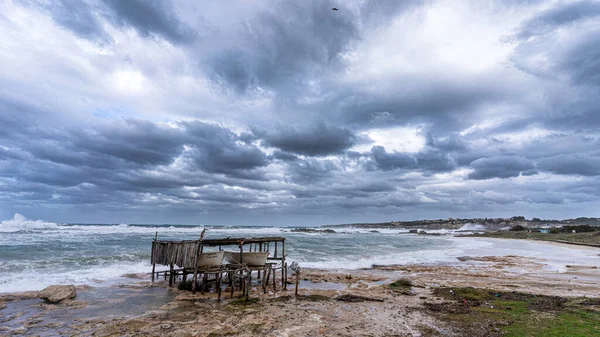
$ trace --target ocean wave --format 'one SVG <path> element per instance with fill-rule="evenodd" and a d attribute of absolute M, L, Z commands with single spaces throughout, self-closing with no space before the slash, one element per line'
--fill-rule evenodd
<path fill-rule="evenodd" d="M 59 224 L 52 222 L 48 222 L 41 220 L 29 220 L 24 216 L 18 213 L 15 213 L 12 219 L 7 220 L 0 222 L 0 232 L 14 232 L 27 231 L 46 230 L 51 230 L 59 228 Z"/>
<path fill-rule="evenodd" d="M 480 224 L 468 223 L 459 228 L 458 231 L 485 231 L 486 229 L 486 227 Z"/>
<path fill-rule="evenodd" d="M 132 281 L 123 276 L 129 274 L 148 273 L 151 268 L 149 261 L 146 262 L 124 263 L 123 262 L 91 266 L 84 268 L 71 269 L 59 268 L 48 270 L 28 270 L 17 272 L 2 273 L 0 276 L 0 293 L 4 293 L 36 290 L 40 290 L 50 285 L 59 284 L 92 285 L 90 286 L 109 286 Z"/>

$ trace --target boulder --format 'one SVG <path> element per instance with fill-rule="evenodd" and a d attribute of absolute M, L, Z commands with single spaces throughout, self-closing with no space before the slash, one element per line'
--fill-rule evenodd
<path fill-rule="evenodd" d="M 58 303 L 62 301 L 62 300 L 74 298 L 76 295 L 76 289 L 74 285 L 52 285 L 47 287 L 38 293 L 38 297 L 50 303 Z"/>

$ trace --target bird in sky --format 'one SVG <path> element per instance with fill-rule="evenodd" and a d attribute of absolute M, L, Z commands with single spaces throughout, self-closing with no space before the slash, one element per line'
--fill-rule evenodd
<path fill-rule="evenodd" d="M 338 11 L 338 8 L 334 7 L 331 9 L 334 11 Z"/>

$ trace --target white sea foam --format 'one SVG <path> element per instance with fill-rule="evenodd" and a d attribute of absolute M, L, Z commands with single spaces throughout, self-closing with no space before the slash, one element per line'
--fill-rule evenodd
<path fill-rule="evenodd" d="M 467 223 L 461 227 L 458 231 L 485 231 L 486 229 L 486 227 L 480 224 L 468 223 Z"/>
<path fill-rule="evenodd" d="M 50 285 L 59 284 L 68 284 L 98 286 L 108 286 L 121 283 L 130 282 L 132 281 L 123 277 L 125 274 L 136 273 L 146 273 L 150 271 L 150 266 L 149 262 L 140 262 L 130 263 L 121 262 L 103 265 L 91 266 L 74 270 L 69 270 L 62 268 L 58 268 L 51 271 L 35 270 L 31 270 L 15 273 L 4 273 L 0 274 L 0 293 L 6 293 L 36 290 L 40 290 Z"/>
<path fill-rule="evenodd" d="M 25 217 L 19 213 L 15 213 L 12 219 L 3 221 L 0 224 L 0 232 L 8 232 L 27 231 L 34 230 L 51 229 L 55 229 L 59 226 L 57 223 L 42 221 L 44 220 L 29 220 Z"/>

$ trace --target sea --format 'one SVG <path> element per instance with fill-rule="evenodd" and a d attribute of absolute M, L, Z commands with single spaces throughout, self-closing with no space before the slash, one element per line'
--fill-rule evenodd
<path fill-rule="evenodd" d="M 575 261 L 580 265 L 597 265 L 600 259 L 595 252 L 553 246 L 541 243 L 512 240 L 456 237 L 455 235 L 484 230 L 483 225 L 469 224 L 458 230 L 426 230 L 432 234 L 441 234 L 436 236 L 410 234 L 408 229 L 334 227 L 335 233 L 313 232 L 295 232 L 292 227 L 261 226 L 157 225 L 125 224 L 63 224 L 38 220 L 30 220 L 19 214 L 15 214 L 14 218 L 0 222 L 0 293 L 40 290 L 51 284 L 72 284 L 98 287 L 132 283 L 131 274 L 142 274 L 151 272 L 150 253 L 152 241 L 156 234 L 159 240 L 189 240 L 199 238 L 201 231 L 206 228 L 205 238 L 282 236 L 286 238 L 287 261 L 297 261 L 302 268 L 343 269 L 347 270 L 368 268 L 373 265 L 406 264 L 449 265 L 462 263 L 456 258 L 462 256 L 517 255 L 531 257 L 545 261 L 545 268 L 559 272 L 566 270 L 566 265 Z"/>

